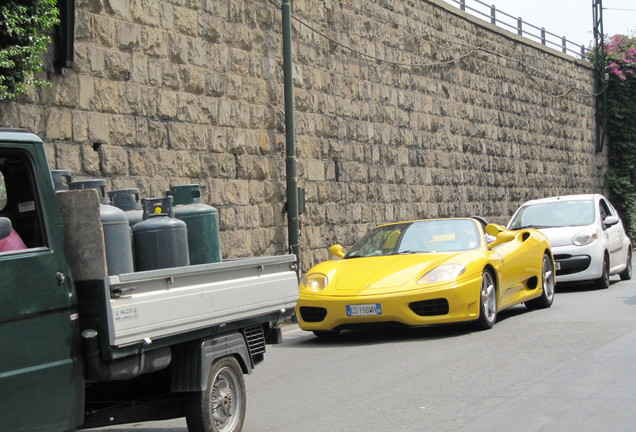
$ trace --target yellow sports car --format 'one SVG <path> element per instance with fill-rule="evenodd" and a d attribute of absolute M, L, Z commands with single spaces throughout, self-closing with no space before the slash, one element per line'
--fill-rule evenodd
<path fill-rule="evenodd" d="M 331 246 L 328 251 L 339 259 L 322 262 L 312 268 L 302 277 L 299 287 L 300 295 L 296 310 L 300 328 L 313 332 L 318 336 L 333 336 L 342 330 L 377 323 L 395 323 L 412 326 L 471 321 L 480 329 L 489 329 L 494 325 L 499 311 L 523 302 L 530 309 L 550 307 L 554 299 L 555 285 L 553 256 L 546 236 L 533 228 L 510 231 L 501 226 L 487 223 L 482 218 L 449 218 L 412 221 L 382 225 L 371 230 L 346 253 L 341 245 Z"/>

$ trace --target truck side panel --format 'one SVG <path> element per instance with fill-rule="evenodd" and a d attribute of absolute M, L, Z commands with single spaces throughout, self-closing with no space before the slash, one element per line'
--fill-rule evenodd
<path fill-rule="evenodd" d="M 110 327 L 110 345 L 119 347 L 139 343 L 146 339 L 154 339 L 266 314 L 286 309 L 292 309 L 296 303 L 298 294 L 296 272 L 292 269 L 296 258 L 292 255 L 271 257 L 251 258 L 186 267 L 144 272 L 111 277 L 109 289 L 104 292 Z"/>
<path fill-rule="evenodd" d="M 62 236 L 59 212 L 42 144 L 31 134 L 33 143 L 10 143 L 10 150 L 4 141 L 0 143 L 0 185 L 6 194 L 0 201 L 0 216 L 10 218 L 14 229 L 21 237 L 27 249 L 0 252 L 0 418 L 0 424 L 7 430 L 72 430 L 81 420 L 84 382 L 82 376 L 83 365 L 79 357 L 77 306 L 70 273 L 64 257 Z"/>

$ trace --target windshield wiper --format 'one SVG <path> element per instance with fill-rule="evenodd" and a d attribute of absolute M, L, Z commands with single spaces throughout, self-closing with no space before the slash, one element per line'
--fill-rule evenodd
<path fill-rule="evenodd" d="M 515 230 L 526 229 L 526 228 L 535 229 L 540 229 L 551 228 L 551 226 L 528 224 L 530 225 L 525 225 L 518 228 L 515 228 Z"/>

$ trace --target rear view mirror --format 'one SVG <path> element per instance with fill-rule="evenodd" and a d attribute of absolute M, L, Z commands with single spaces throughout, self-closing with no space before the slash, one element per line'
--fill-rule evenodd
<path fill-rule="evenodd" d="M 339 244 L 331 245 L 328 249 L 330 253 L 331 254 L 339 258 L 343 258 L 345 255 L 345 251 L 343 247 Z"/>
<path fill-rule="evenodd" d="M 4 217 L 0 217 L 0 240 L 4 239 L 10 235 L 12 227 L 10 219 Z"/>
<path fill-rule="evenodd" d="M 603 222 L 606 227 L 609 227 L 617 224 L 620 220 L 617 216 L 607 216 L 604 220 Z"/>
<path fill-rule="evenodd" d="M 509 242 L 515 238 L 515 233 L 506 229 L 500 225 L 492 224 L 488 224 L 484 230 L 486 234 L 495 238 L 496 239 L 487 245 L 491 249 L 501 244 Z"/>

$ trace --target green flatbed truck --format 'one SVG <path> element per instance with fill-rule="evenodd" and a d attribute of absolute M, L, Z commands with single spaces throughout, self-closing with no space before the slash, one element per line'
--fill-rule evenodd
<path fill-rule="evenodd" d="M 69 431 L 116 424 L 184 417 L 191 432 L 240 432 L 245 414 L 246 398 L 243 375 L 264 359 L 266 343 L 280 343 L 283 333 L 272 323 L 291 314 L 298 297 L 295 255 L 248 258 L 205 264 L 110 275 L 105 270 L 104 244 L 86 239 L 101 238 L 97 191 L 55 191 L 42 140 L 34 134 L 23 130 L 0 129 L 0 242 L 14 230 L 22 238 L 25 248 L 0 252 L 0 431 Z M 82 209 L 73 209 L 79 195 Z M 82 214 L 80 222 L 67 215 Z"/>

